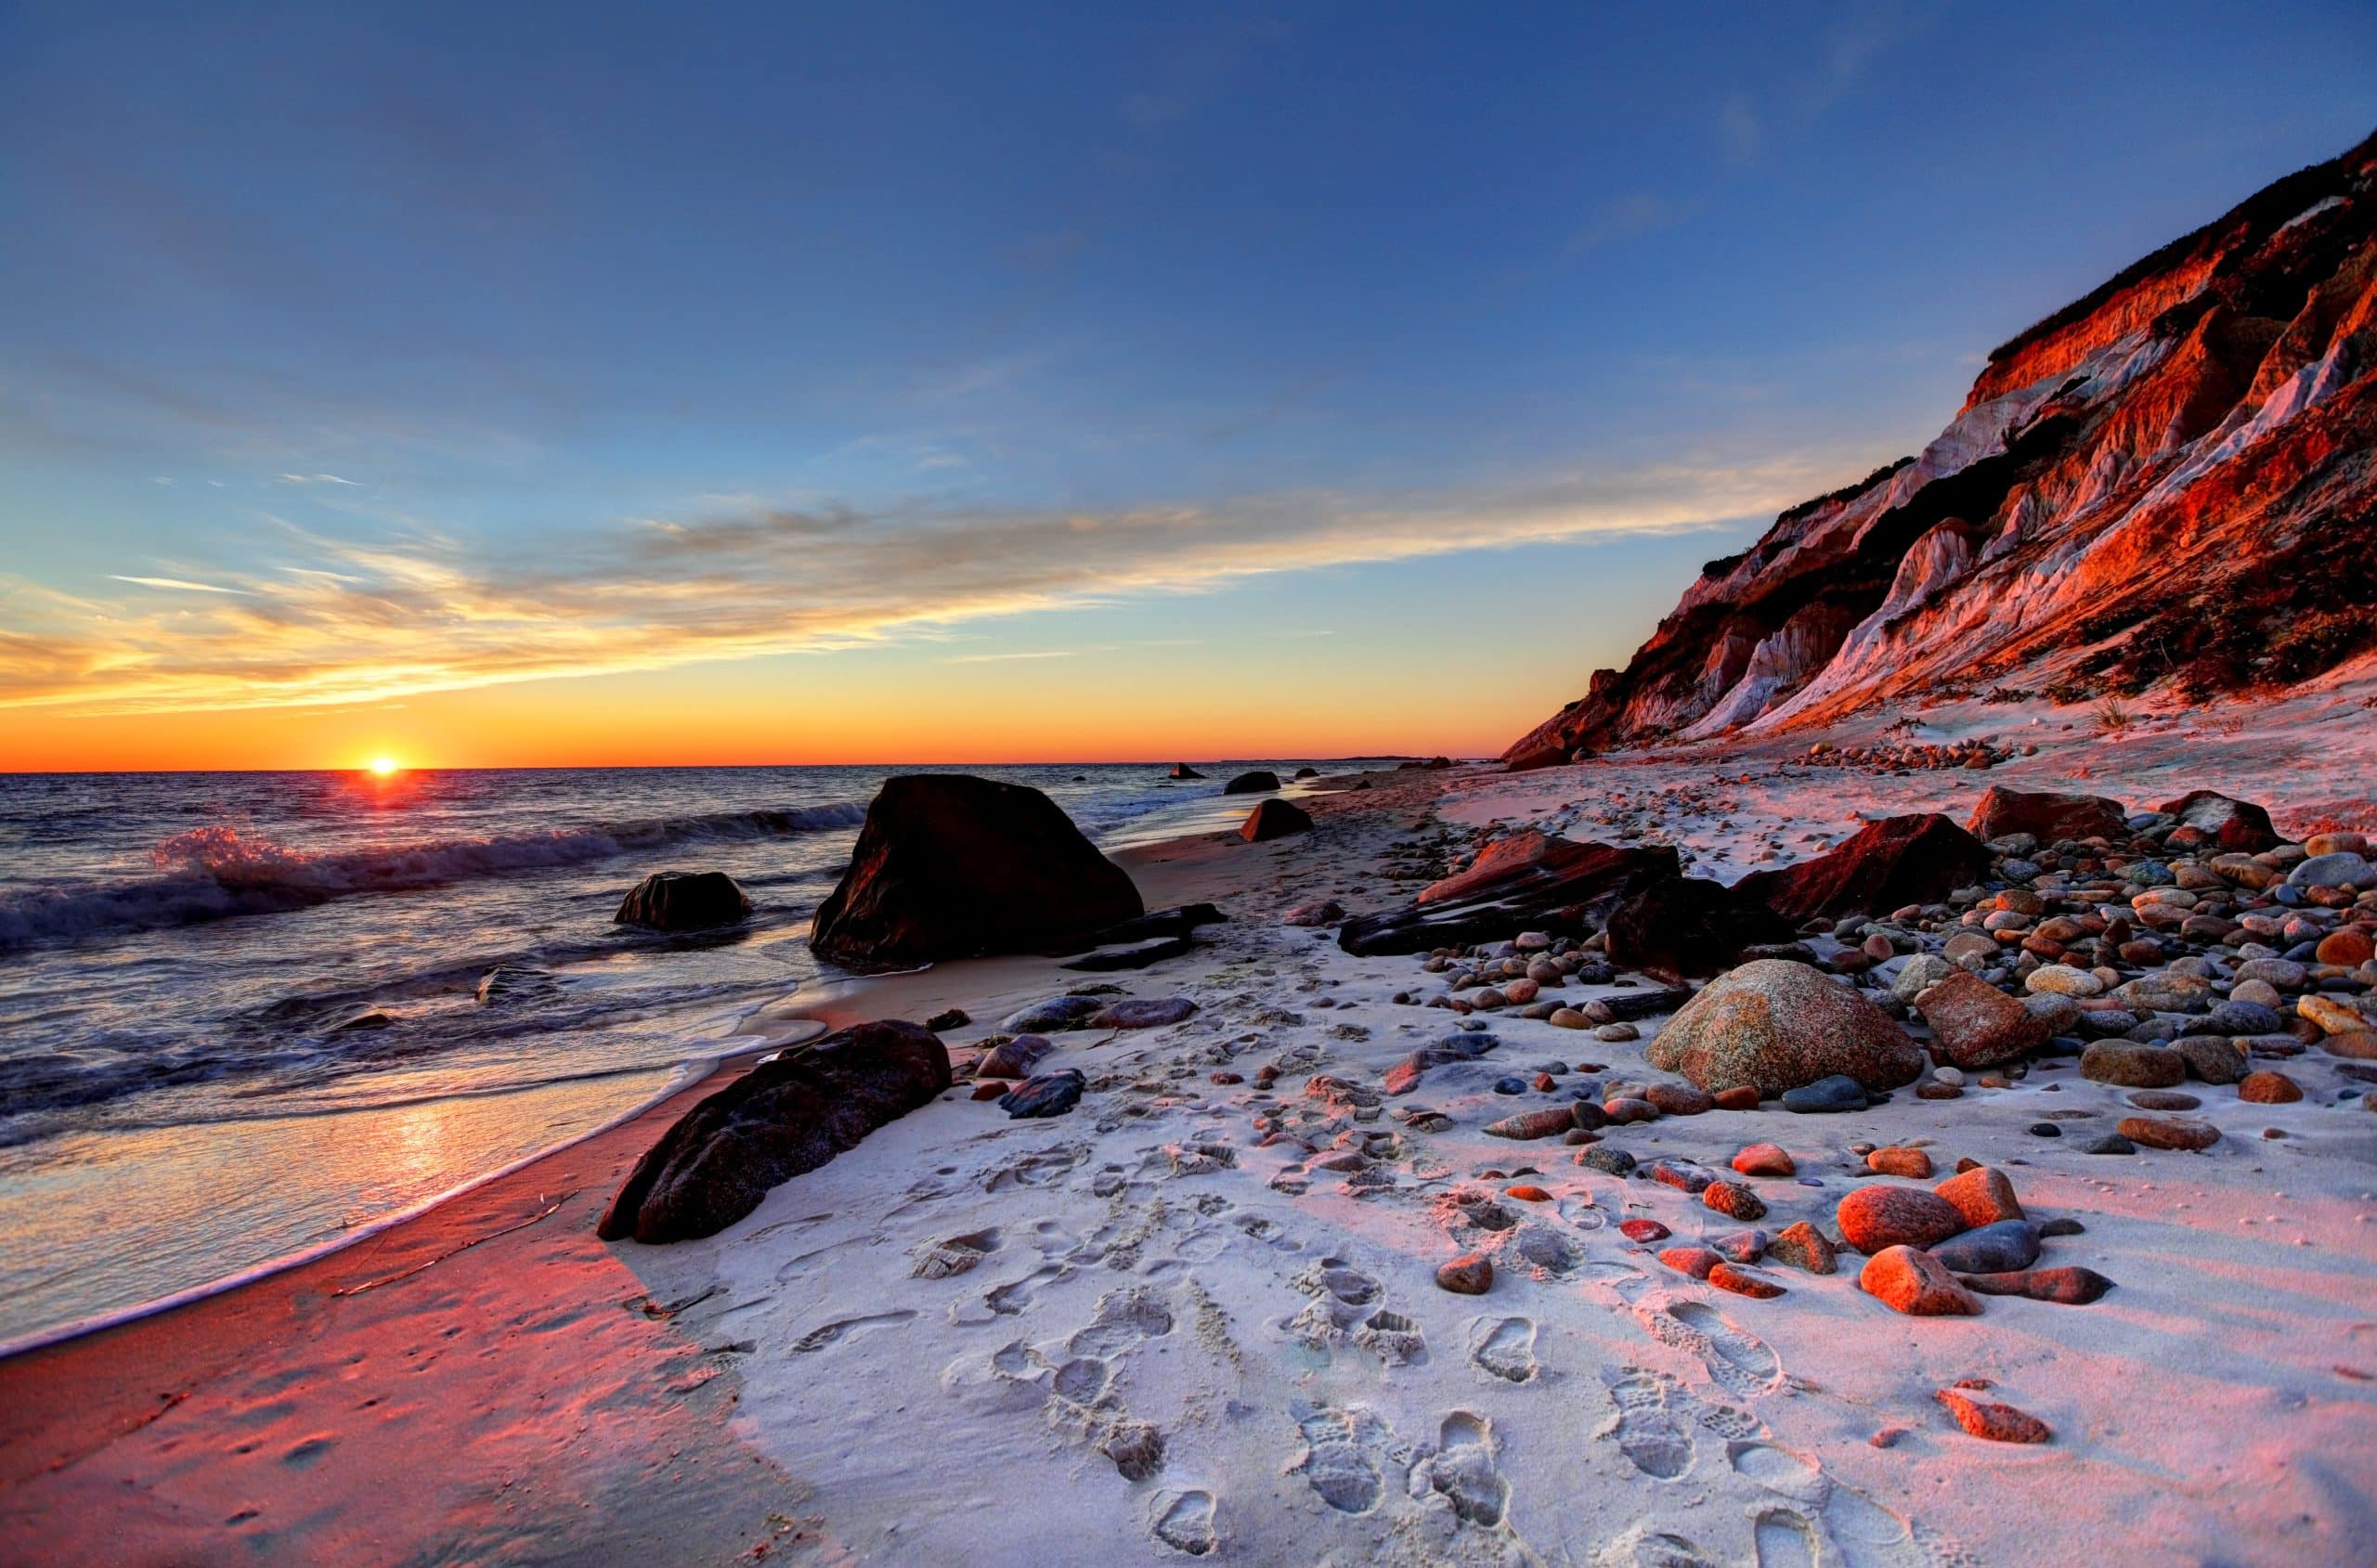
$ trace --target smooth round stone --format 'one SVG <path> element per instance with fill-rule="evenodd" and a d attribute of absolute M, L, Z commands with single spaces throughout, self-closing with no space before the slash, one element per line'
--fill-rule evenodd
<path fill-rule="evenodd" d="M 2116 1127 L 2119 1134 L 2139 1145 L 2156 1148 L 2191 1151 L 2208 1148 L 2221 1138 L 2218 1130 L 2207 1122 L 2189 1119 L 2140 1116 L 2123 1119 Z"/>
<path fill-rule="evenodd" d="M 2200 1026 L 2203 1032 L 2231 1035 L 2249 1035 L 2279 1032 L 2284 1026 L 2284 1020 L 2275 1008 L 2235 999 L 2231 999 L 2213 1007 Z"/>
<path fill-rule="evenodd" d="M 1499 1095 L 1514 1095 L 1526 1093 L 1527 1089 L 1527 1083 L 1525 1079 L 1513 1076 L 1499 1078 L 1492 1086 L 1493 1092 Z"/>
<path fill-rule="evenodd" d="M 1786 1092 L 1780 1098 L 1785 1110 L 1805 1114 L 1838 1113 L 1865 1109 L 1868 1097 L 1864 1085 L 1855 1079 L 1843 1074 L 1831 1076 Z"/>
<path fill-rule="evenodd" d="M 2040 1238 L 2037 1225 L 2026 1220 L 2006 1220 L 1967 1231 L 1930 1247 L 1931 1256 L 1957 1274 L 1981 1274 L 2011 1272 L 2029 1267 L 2040 1254 Z"/>
<path fill-rule="evenodd" d="M 1574 1030 L 1581 1030 L 1590 1027 L 1590 1021 L 1584 1014 L 1571 1007 L 1562 1006 L 1551 1011 L 1546 1020 L 1556 1027 Z"/>
<path fill-rule="evenodd" d="M 1634 1041 L 1640 1039 L 1640 1030 L 1633 1024 L 1622 1021 L 1597 1026 L 1594 1030 L 1596 1037 L 1604 1042 L 1622 1043 Z"/>
<path fill-rule="evenodd" d="M 2309 857 L 2295 866 L 2288 875 L 2288 886 L 2293 888 L 2347 887 L 2366 888 L 2377 886 L 2377 864 L 2358 853 L 2339 852 Z"/>
<path fill-rule="evenodd" d="M 2161 1090 L 2139 1090 L 2126 1096 L 2130 1103 L 2141 1109 L 2164 1112 L 2192 1110 L 2200 1108 L 2202 1102 L 2196 1095 L 2182 1092 Z"/>
<path fill-rule="evenodd" d="M 2029 991 L 2061 995 L 2077 999 L 2093 998 L 2102 993 L 2105 986 L 2092 972 L 2060 964 L 2048 964 L 2032 971 L 2025 980 L 2025 987 Z"/>
<path fill-rule="evenodd" d="M 1595 1146 L 1582 1149 L 1576 1158 L 1576 1164 L 1599 1170 L 1613 1176 L 1625 1177 L 1635 1170 L 1637 1162 L 1634 1157 L 1623 1150 L 1603 1146 Z"/>
<path fill-rule="evenodd" d="M 2041 1121 L 2030 1125 L 2027 1130 L 2030 1134 L 2045 1138 L 2060 1138 L 2062 1134 L 2059 1125 L 2052 1121 Z"/>
<path fill-rule="evenodd" d="M 2083 1146 L 2083 1152 L 2094 1155 L 2125 1156 L 2137 1154 L 2137 1146 L 2127 1138 L 2118 1134 L 2106 1134 Z"/>
<path fill-rule="evenodd" d="M 2284 1073 L 2267 1069 L 2248 1073 L 2238 1084 L 2238 1099 L 2248 1103 L 2273 1104 L 2292 1103 L 2303 1099 L 2303 1090 L 2295 1081 Z"/>
<path fill-rule="evenodd" d="M 2187 1061 L 2178 1052 L 2158 1045 L 2101 1040 L 2087 1046 L 2082 1056 L 2082 1072 L 2091 1080 L 2126 1087 L 2163 1088 L 2177 1085 L 2186 1076 Z"/>

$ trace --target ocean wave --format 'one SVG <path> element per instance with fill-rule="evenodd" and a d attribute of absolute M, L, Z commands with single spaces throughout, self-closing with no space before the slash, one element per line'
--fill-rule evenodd
<path fill-rule="evenodd" d="M 160 875 L 113 885 L 41 889 L 0 896 L 0 952 L 299 909 L 354 895 L 402 891 L 602 860 L 670 846 L 760 839 L 855 827 L 864 819 L 864 804 L 841 802 L 819 806 L 652 818 L 541 832 L 310 852 L 224 823 L 194 828 L 163 840 L 150 853 Z"/>

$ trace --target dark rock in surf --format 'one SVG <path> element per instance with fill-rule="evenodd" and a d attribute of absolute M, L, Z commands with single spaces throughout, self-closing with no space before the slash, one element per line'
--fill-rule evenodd
<path fill-rule="evenodd" d="M 1177 780 L 1202 780 L 1205 776 L 1184 762 L 1175 764 L 1169 774 L 1171 778 Z"/>
<path fill-rule="evenodd" d="M 1279 790 L 1281 786 L 1277 775 L 1270 771 L 1257 770 L 1240 774 L 1227 783 L 1223 794 L 1229 795 L 1261 793 Z"/>
<path fill-rule="evenodd" d="M 665 931 L 686 931 L 735 924 L 750 914 L 752 904 L 734 879 L 722 872 L 666 872 L 648 875 L 627 895 L 615 916 L 615 924 L 635 925 Z"/>
<path fill-rule="evenodd" d="M 877 1020 L 835 1032 L 809 1047 L 762 1064 L 700 1101 L 638 1160 L 596 1229 L 601 1238 L 661 1243 L 713 1235 L 752 1212 L 773 1186 L 830 1161 L 873 1131 L 929 1101 L 952 1084 L 948 1054 L 932 1033 L 913 1023 Z"/>

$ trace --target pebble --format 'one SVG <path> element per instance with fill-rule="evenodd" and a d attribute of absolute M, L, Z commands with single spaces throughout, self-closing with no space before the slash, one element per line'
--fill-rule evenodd
<path fill-rule="evenodd" d="M 2126 1096 L 2129 1103 L 2138 1108 L 2154 1111 L 2182 1111 L 2199 1108 L 2202 1102 L 2196 1095 L 2183 1092 L 2162 1090 L 2139 1090 Z"/>
<path fill-rule="evenodd" d="M 1197 1004 L 1193 1000 L 1184 997 L 1154 999 L 1124 999 L 1113 1002 L 1090 1018 L 1086 1027 L 1100 1030 L 1118 1029 L 1126 1030 L 1161 1027 L 1184 1021 L 1197 1012 Z"/>
<path fill-rule="evenodd" d="M 2048 1442 L 2052 1434 L 2046 1425 L 2031 1415 L 2005 1404 L 1976 1400 L 1957 1389 L 1941 1389 L 1936 1396 L 1968 1434 L 1992 1441 L 2030 1444 Z"/>
<path fill-rule="evenodd" d="M 1553 1011 L 1546 1021 L 1556 1027 L 1573 1030 L 1580 1030 L 1591 1027 L 1591 1020 L 1582 1013 L 1574 1008 L 1563 1006 Z"/>
<path fill-rule="evenodd" d="M 1860 1272 L 1859 1288 L 1893 1309 L 1908 1315 L 1978 1315 L 1982 1311 L 1981 1302 L 1929 1253 L 1912 1245 L 1887 1245 L 1870 1257 Z"/>
<path fill-rule="evenodd" d="M 1521 1184 L 1505 1188 L 1505 1196 L 1520 1201 L 1538 1203 L 1552 1201 L 1552 1194 L 1546 1189 L 1530 1184 Z"/>
<path fill-rule="evenodd" d="M 2030 1124 L 2026 1131 L 2032 1135 L 2044 1138 L 2059 1138 L 2062 1135 L 2060 1127 L 2057 1123 L 2050 1121 L 2041 1121 Z"/>
<path fill-rule="evenodd" d="M 1787 1177 L 1797 1174 L 1797 1168 L 1792 1157 L 1779 1147 L 1771 1143 L 1758 1143 L 1744 1147 L 1732 1159 L 1731 1165 L 1736 1173 L 1749 1176 Z"/>
<path fill-rule="evenodd" d="M 1633 1024 L 1622 1021 L 1600 1025 L 1594 1030 L 1597 1039 L 1610 1043 L 1624 1043 L 1640 1039 L 1640 1030 Z"/>
<path fill-rule="evenodd" d="M 2122 1119 L 2116 1129 L 2124 1136 L 2141 1146 L 2163 1149 L 2194 1151 L 2208 1148 L 2221 1138 L 2218 1130 L 2208 1122 L 2176 1117 L 2137 1116 Z"/>
<path fill-rule="evenodd" d="M 1658 1108 L 1645 1100 L 1629 1097 L 1617 1097 L 1604 1102 L 1601 1108 L 1610 1124 L 1622 1125 L 1656 1120 L 1659 1115 Z"/>
<path fill-rule="evenodd" d="M 2292 1103 L 2303 1099 L 2304 1093 L 2300 1085 L 2285 1073 L 2272 1069 L 2263 1069 L 2249 1073 L 2238 1083 L 2238 1095 L 2241 1101 L 2262 1104 Z"/>
<path fill-rule="evenodd" d="M 1755 1111 L 1760 1106 L 1760 1093 L 1754 1085 L 1740 1085 L 1717 1092 L 1713 1097 L 1717 1108 L 1734 1111 Z"/>
<path fill-rule="evenodd" d="M 1574 1160 L 1577 1164 L 1599 1170 L 1610 1175 L 1621 1177 L 1627 1176 L 1636 1168 L 1637 1162 L 1634 1157 L 1623 1150 L 1603 1146 L 1597 1146 L 1580 1150 Z"/>
<path fill-rule="evenodd" d="M 2247 1071 L 2245 1055 L 2226 1036 L 2192 1035 L 2179 1038 L 2171 1045 L 2196 1078 L 2207 1083 L 2228 1084 L 2237 1082 Z"/>
<path fill-rule="evenodd" d="M 1528 1084 L 1525 1079 L 1514 1076 L 1506 1076 L 1497 1080 L 1492 1087 L 1495 1094 L 1508 1095 L 1516 1095 L 1527 1092 Z"/>
<path fill-rule="evenodd" d="M 1977 1227 L 2027 1217 L 2009 1177 L 1993 1167 L 1976 1165 L 1935 1186 L 1933 1194 L 1955 1207 L 1968 1225 Z"/>
<path fill-rule="evenodd" d="M 1934 1245 L 1930 1250 L 1933 1256 L 1955 1274 L 1994 1274 L 2026 1270 L 2038 1257 L 2041 1242 L 2038 1226 L 2025 1220 L 2007 1220 L 1969 1230 Z"/>
<path fill-rule="evenodd" d="M 1085 1077 L 1079 1069 L 1068 1069 L 1027 1080 L 1001 1097 L 998 1103 L 1014 1119 L 1050 1118 L 1067 1113 L 1079 1102 L 1085 1087 Z"/>
<path fill-rule="evenodd" d="M 2188 1061 L 2179 1052 L 2161 1046 L 2117 1041 L 2098 1041 L 2085 1047 L 2081 1059 L 2082 1074 L 2092 1080 L 2132 1088 L 2162 1088 L 2175 1086 L 2185 1080 Z"/>
<path fill-rule="evenodd" d="M 1665 1116 L 1694 1116 L 1706 1113 L 1714 1108 L 1714 1097 L 1706 1091 L 1686 1083 L 1659 1082 L 1649 1085 L 1643 1097 Z"/>
<path fill-rule="evenodd" d="M 1968 1228 L 1968 1221 L 1957 1205 L 1939 1194 L 1922 1189 L 1875 1185 L 1858 1188 L 1842 1199 L 1835 1214 L 1839 1229 L 1851 1246 L 1870 1256 L 1893 1247 L 1925 1248 Z"/>
<path fill-rule="evenodd" d="M 1752 1299 L 1770 1299 L 1785 1295 L 1786 1288 L 1764 1276 L 1730 1263 L 1721 1263 L 1711 1268 L 1707 1277 L 1708 1283 L 1719 1289 Z"/>
<path fill-rule="evenodd" d="M 1804 1114 L 1823 1114 L 1866 1109 L 1868 1096 L 1863 1084 L 1848 1075 L 1832 1075 L 1785 1093 L 1780 1098 L 1785 1110 Z"/>
<path fill-rule="evenodd" d="M 1830 1239 L 1803 1220 L 1786 1227 L 1769 1242 L 1766 1255 L 1769 1260 L 1786 1263 L 1817 1275 L 1831 1275 L 1838 1271 L 1837 1251 Z"/>
<path fill-rule="evenodd" d="M 1575 1128 L 1577 1122 L 1569 1107 L 1554 1107 L 1521 1112 L 1488 1124 L 1481 1130 L 1487 1134 L 1513 1140 L 1533 1140 L 1559 1135 Z"/>
<path fill-rule="evenodd" d="M 2137 1154 L 2137 1146 L 2128 1139 L 2116 1133 L 2104 1134 L 2082 1146 L 2082 1152 L 2093 1155 L 2124 1156 Z"/>
<path fill-rule="evenodd" d="M 1702 1246 L 1685 1246 L 1665 1250 L 1658 1253 L 1659 1261 L 1665 1265 L 1696 1279 L 1706 1280 L 1714 1269 L 1726 1260 L 1711 1249 Z"/>
<path fill-rule="evenodd" d="M 1630 1239 L 1639 1243 L 1646 1244 L 1669 1238 L 1672 1234 L 1669 1228 L 1659 1222 L 1646 1218 L 1636 1218 L 1620 1222 L 1618 1228 Z"/>
<path fill-rule="evenodd" d="M 1483 1295 L 1491 1289 L 1495 1272 L 1490 1259 L 1482 1253 L 1469 1253 L 1454 1259 L 1439 1266 L 1435 1278 L 1440 1288 L 1449 1292 L 1467 1295 Z"/>
<path fill-rule="evenodd" d="M 2105 1276 L 2085 1267 L 2068 1266 L 1994 1274 L 1965 1275 L 1960 1282 L 1978 1293 L 2018 1296 L 2061 1304 L 2087 1304 L 2100 1299 L 2115 1283 Z"/>
<path fill-rule="evenodd" d="M 1869 1169 L 1877 1173 L 1914 1179 L 1929 1179 L 1934 1169 L 1929 1155 L 1921 1149 L 1905 1147 L 1877 1148 L 1867 1156 L 1866 1163 Z"/>
<path fill-rule="evenodd" d="M 1767 1212 L 1765 1204 L 1747 1187 L 1731 1182 L 1715 1181 L 1708 1184 L 1700 1194 L 1703 1203 L 1711 1210 L 1738 1220 L 1750 1221 L 1764 1217 Z"/>
<path fill-rule="evenodd" d="M 1767 1248 L 1768 1238 L 1764 1231 L 1756 1228 L 1731 1233 L 1712 1239 L 1707 1243 L 1732 1262 L 1742 1263 L 1753 1263 L 1759 1262 Z"/>
<path fill-rule="evenodd" d="M 1715 1180 L 1711 1173 L 1688 1162 L 1681 1163 L 1663 1160 L 1655 1163 L 1651 1172 L 1652 1179 L 1657 1183 L 1678 1188 L 1695 1197 L 1707 1190 Z"/>

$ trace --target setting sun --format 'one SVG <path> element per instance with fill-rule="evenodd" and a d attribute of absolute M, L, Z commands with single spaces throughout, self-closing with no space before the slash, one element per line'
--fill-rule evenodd
<path fill-rule="evenodd" d="M 371 759 L 368 766 L 370 772 L 383 777 L 391 775 L 399 771 L 399 764 L 393 758 L 383 755 Z"/>

